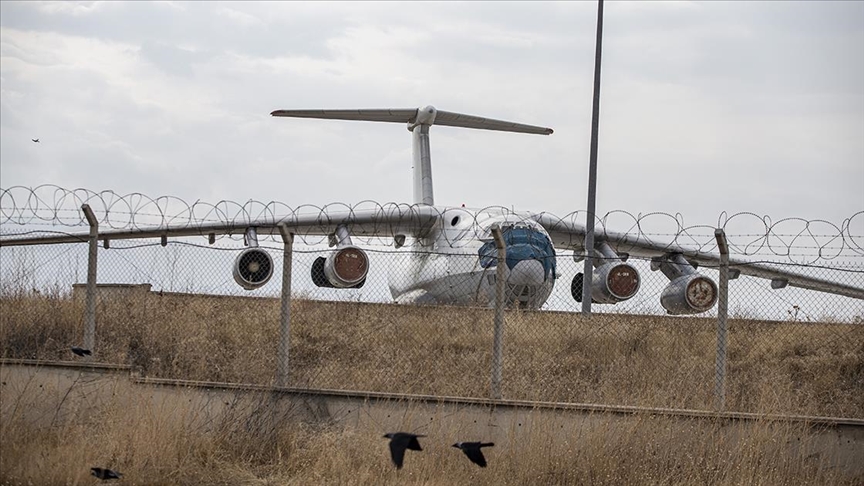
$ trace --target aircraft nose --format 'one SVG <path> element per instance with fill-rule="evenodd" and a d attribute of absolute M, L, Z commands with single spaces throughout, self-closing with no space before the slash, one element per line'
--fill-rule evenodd
<path fill-rule="evenodd" d="M 503 234 L 506 246 L 506 267 L 510 270 L 511 276 L 508 280 L 511 284 L 523 285 L 513 280 L 518 279 L 526 280 L 525 285 L 533 285 L 544 282 L 550 278 L 555 278 L 555 269 L 556 265 L 554 249 L 548 237 L 539 231 L 529 228 L 511 228 L 504 229 Z M 488 268 L 496 264 L 497 250 L 493 241 L 488 241 L 479 249 L 480 265 L 484 268 Z"/>
<path fill-rule="evenodd" d="M 532 286 L 544 283 L 545 270 L 542 262 L 536 259 L 525 259 L 517 262 L 511 267 L 510 273 L 507 279 L 507 283 L 511 285 L 521 285 Z"/>

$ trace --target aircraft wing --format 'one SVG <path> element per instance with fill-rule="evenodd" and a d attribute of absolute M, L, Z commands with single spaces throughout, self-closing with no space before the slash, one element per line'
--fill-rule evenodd
<path fill-rule="evenodd" d="M 329 210 L 325 208 L 317 212 L 279 217 L 265 217 L 243 221 L 208 223 L 194 222 L 142 229 L 99 231 L 99 240 L 110 240 L 221 235 L 243 235 L 249 227 L 254 227 L 258 235 L 279 235 L 278 225 L 284 223 L 291 232 L 298 235 L 318 235 L 325 236 L 335 233 L 338 226 L 345 225 L 352 236 L 369 236 L 384 237 L 400 235 L 422 238 L 440 220 L 440 213 L 431 206 L 400 204 L 389 204 L 370 209 L 354 210 Z M 13 246 L 43 244 L 55 244 L 88 242 L 89 232 L 48 236 L 41 229 L 38 236 L 21 235 L 0 237 L 0 246 Z"/>
<path fill-rule="evenodd" d="M 633 235 L 604 230 L 595 232 L 595 242 L 605 241 L 616 253 L 648 258 L 658 257 L 668 254 L 682 254 L 686 260 L 697 265 L 715 268 L 720 266 L 720 258 L 718 254 L 706 252 L 672 243 L 662 243 L 653 241 L 643 235 Z M 733 275 L 741 274 L 771 280 L 773 285 L 781 288 L 786 285 L 860 299 L 864 300 L 864 288 L 808 276 L 788 271 L 763 263 L 753 263 L 730 257 L 729 267 Z M 571 220 L 560 219 L 544 213 L 536 215 L 534 219 L 546 229 L 556 248 L 571 249 L 584 249 L 585 227 Z"/>

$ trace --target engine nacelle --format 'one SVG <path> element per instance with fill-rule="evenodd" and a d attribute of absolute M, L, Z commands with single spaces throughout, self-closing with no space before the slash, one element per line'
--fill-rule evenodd
<path fill-rule="evenodd" d="M 593 282 L 591 292 L 593 301 L 602 304 L 614 304 L 631 298 L 637 293 L 640 287 L 640 277 L 638 271 L 631 265 L 621 262 L 608 262 L 594 269 L 593 274 Z"/>
<path fill-rule="evenodd" d="M 683 275 L 671 281 L 663 291 L 660 298 L 661 304 L 669 314 L 677 315 L 702 313 L 709 310 L 716 304 L 718 297 L 718 285 L 708 277 L 694 273 Z"/>
<path fill-rule="evenodd" d="M 639 291 L 641 280 L 638 271 L 631 265 L 621 262 L 608 262 L 593 270 L 593 284 L 591 290 L 592 302 L 603 304 L 614 304 L 631 298 Z M 582 302 L 582 292 L 584 275 L 580 272 L 575 275 L 571 287 L 571 293 L 576 302 Z"/>
<path fill-rule="evenodd" d="M 319 257 L 312 265 L 312 279 L 316 286 L 322 287 L 345 288 L 362 288 L 368 273 L 369 263 L 368 257 L 364 251 L 358 247 L 352 246 L 344 246 L 333 252 L 325 258 Z"/>
<path fill-rule="evenodd" d="M 274 266 L 273 261 L 268 252 L 258 247 L 244 249 L 235 260 L 233 267 L 233 276 L 236 282 L 242 287 L 247 290 L 253 290 L 262 286 L 268 282 L 272 275 Z"/>

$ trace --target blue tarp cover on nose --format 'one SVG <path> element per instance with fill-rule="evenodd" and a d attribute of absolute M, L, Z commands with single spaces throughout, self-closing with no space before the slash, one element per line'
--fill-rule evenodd
<path fill-rule="evenodd" d="M 544 271 L 544 280 L 549 279 L 550 273 L 554 275 L 556 268 L 555 251 L 548 237 L 535 229 L 507 227 L 501 232 L 506 246 L 506 263 L 508 268 L 512 270 L 520 261 L 532 259 L 540 261 L 543 265 Z M 488 268 L 497 264 L 497 249 L 493 240 L 485 243 L 478 251 L 481 268 Z"/>

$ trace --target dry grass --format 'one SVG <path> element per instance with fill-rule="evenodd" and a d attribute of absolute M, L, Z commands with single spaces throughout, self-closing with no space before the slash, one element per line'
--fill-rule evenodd
<path fill-rule="evenodd" d="M 123 382 L 110 392 L 111 399 L 99 406 L 70 408 L 61 414 L 53 411 L 39 388 L 31 387 L 13 397 L 4 396 L 0 425 L 4 439 L 0 465 L 0 483 L 38 485 L 90 484 L 89 466 L 109 466 L 125 473 L 121 484 L 138 485 L 303 485 L 316 484 L 515 485 L 556 484 L 581 485 L 659 484 L 674 485 L 740 485 L 859 484 L 864 477 L 848 477 L 822 460 L 812 443 L 814 432 L 799 424 L 759 422 L 735 423 L 639 416 L 626 421 L 599 418 L 600 423 L 592 428 L 560 432 L 536 422 L 530 434 L 504 433 L 486 453 L 490 466 L 483 470 L 471 464 L 451 445 L 459 431 L 451 424 L 427 429 L 423 452 L 408 452 L 402 471 L 393 469 L 380 427 L 341 427 L 299 423 L 289 411 L 273 407 L 265 396 L 245 407 L 227 408 L 219 415 L 206 415 L 192 405 L 163 410 L 134 391 L 135 385 Z M 46 406 L 45 414 L 63 417 L 46 427 L 32 412 Z M 549 439 L 558 432 L 558 441 Z"/>
<path fill-rule="evenodd" d="M 601 417 L 599 426 L 562 433 L 538 422 L 530 434 L 506 432 L 486 454 L 491 467 L 478 469 L 448 444 L 461 439 L 453 425 L 430 426 L 422 453 L 409 452 L 404 470 L 396 471 L 390 464 L 382 427 L 342 427 L 303 423 L 288 411 L 272 407 L 265 400 L 212 416 L 190 406 L 165 410 L 145 400 L 125 381 L 99 406 L 73 407 L 48 400 L 34 387 L 15 395 L 4 389 L 0 412 L 0 484 L 91 484 L 90 465 L 112 466 L 125 474 L 121 484 L 307 485 L 312 484 L 523 485 L 546 484 L 713 484 L 862 484 L 864 477 L 848 477 L 822 460 L 813 445 L 817 433 L 801 424 L 764 422 L 736 423 L 640 416 L 623 422 Z M 710 408 L 713 388 L 714 323 L 701 319 L 596 315 L 590 322 L 570 314 L 508 312 L 505 336 L 505 397 L 513 398 Z M 322 387 L 487 397 L 492 314 L 485 310 L 318 302 L 296 299 L 292 304 L 292 378 L 294 383 Z M 98 304 L 96 361 L 133 364 L 147 375 L 216 381 L 268 383 L 273 379 L 280 305 L 273 300 L 152 294 L 133 297 L 104 296 Z M 729 402 L 734 410 L 862 417 L 864 407 L 864 326 L 831 324 L 796 325 L 734 320 L 730 331 Z M 3 294 L 0 298 L 0 348 L 5 358 L 73 359 L 68 346 L 82 343 L 83 303 L 67 295 Z"/>
<path fill-rule="evenodd" d="M 715 323 L 709 319 L 602 315 L 586 320 L 575 314 L 512 311 L 506 315 L 504 398 L 706 409 L 713 405 L 715 345 Z M 442 307 L 414 307 L 379 304 L 333 303 L 294 299 L 291 309 L 291 381 L 298 386 L 461 396 L 488 397 L 491 364 L 492 314 L 489 310 Z M 198 380 L 268 384 L 274 379 L 280 303 L 271 299 L 133 293 L 105 295 L 98 299 L 96 361 L 132 364 L 146 375 Z M 736 320 L 730 323 L 727 407 L 736 411 L 864 418 L 864 325 L 822 323 L 788 323 Z M 83 333 L 83 302 L 65 294 L 41 295 L 5 292 L 0 298 L 0 355 L 10 358 L 73 359 L 68 346 L 81 344 Z"/>

